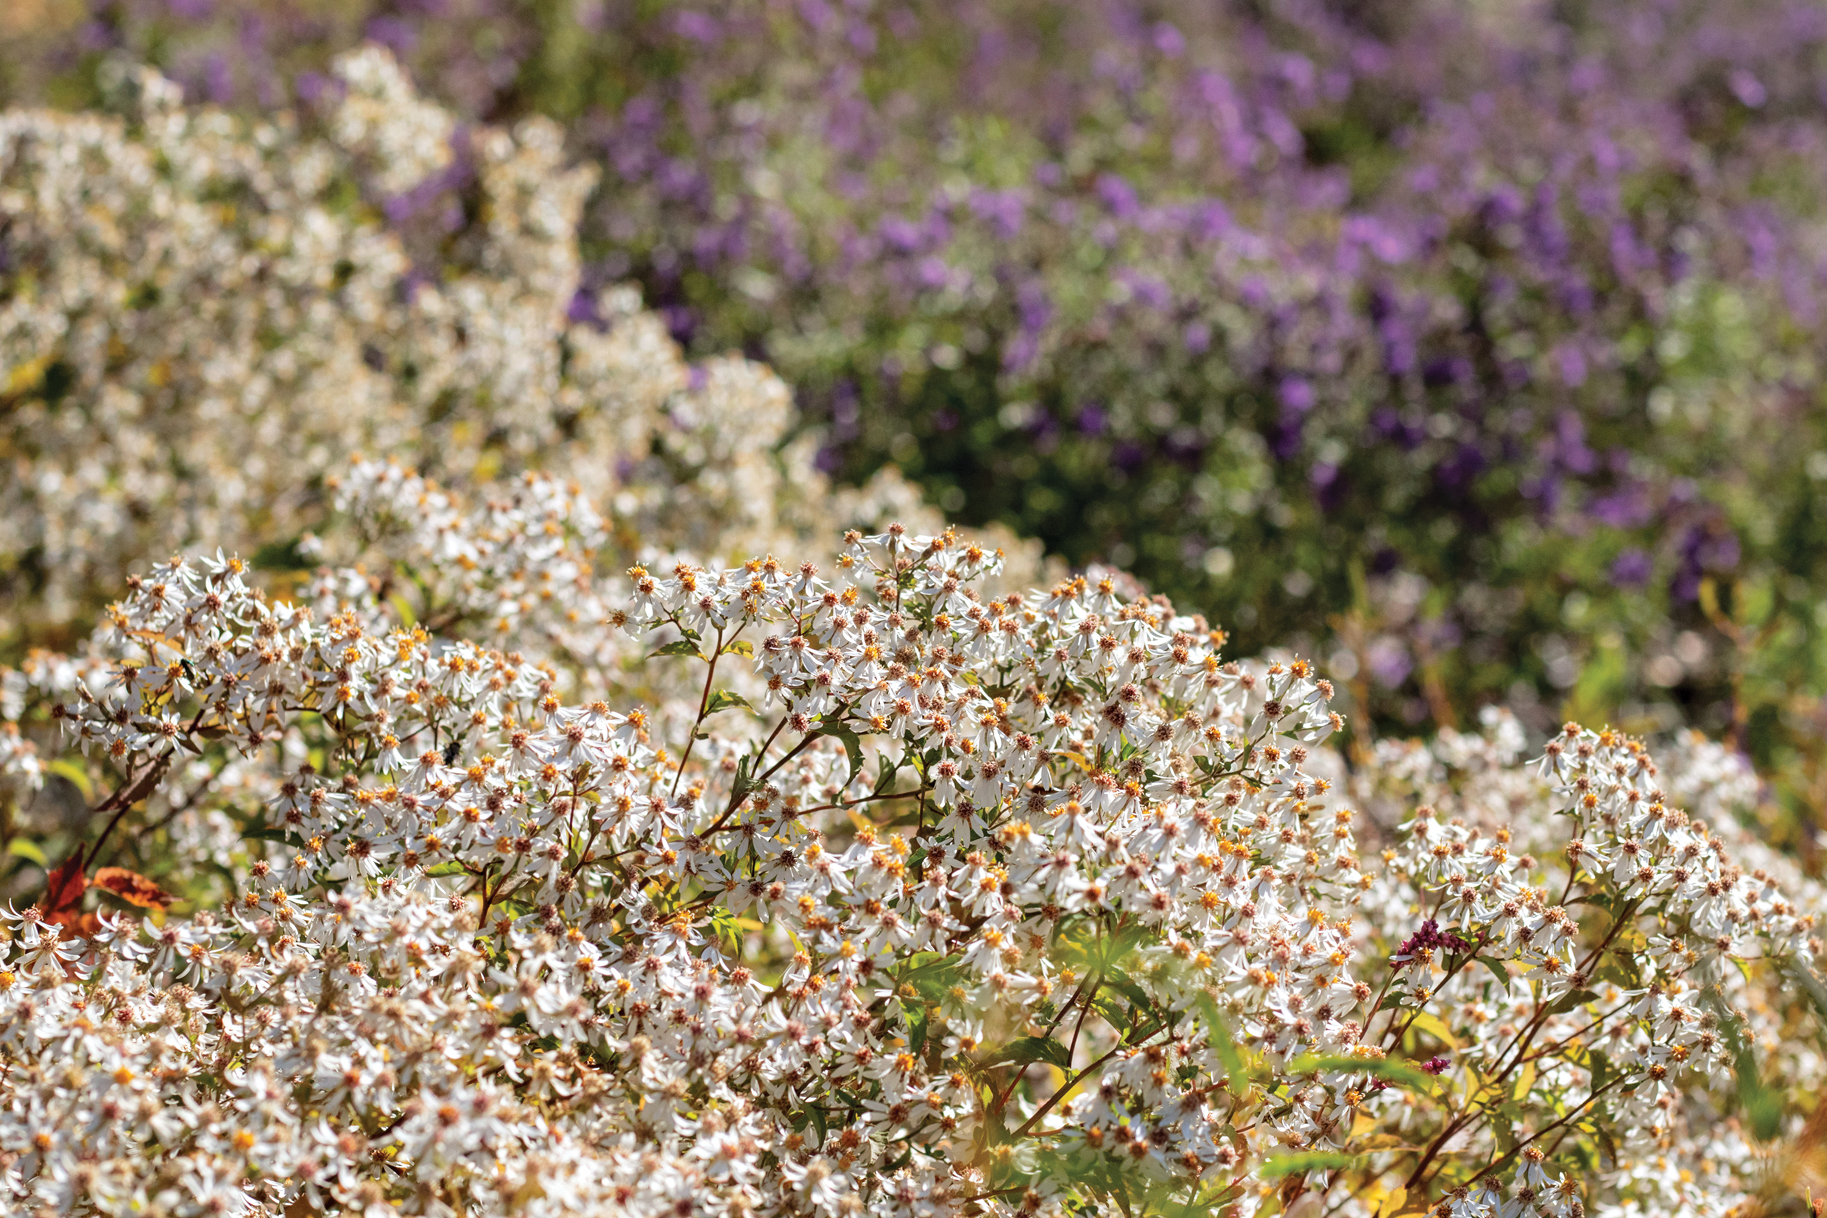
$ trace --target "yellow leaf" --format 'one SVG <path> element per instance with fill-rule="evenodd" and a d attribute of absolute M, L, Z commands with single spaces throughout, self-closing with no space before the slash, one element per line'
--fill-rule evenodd
<path fill-rule="evenodd" d="M 1439 1017 L 1429 1012 L 1422 1012 L 1416 1016 L 1413 1022 L 1415 1027 L 1433 1036 L 1452 1049 L 1460 1049 L 1460 1041 Z"/>
<path fill-rule="evenodd" d="M 1535 1062 L 1529 1062 L 1517 1079 L 1512 1093 L 1515 1100 L 1520 1101 L 1526 1099 L 1532 1088 L 1537 1076 L 1537 1068 Z"/>
<path fill-rule="evenodd" d="M 47 353 L 15 366 L 11 370 L 6 380 L 4 389 L 0 389 L 0 395 L 10 396 L 26 392 L 36 388 L 42 381 L 45 372 L 53 358 L 52 353 Z"/>
<path fill-rule="evenodd" d="M 402 593 L 396 592 L 388 598 L 390 604 L 395 610 L 403 626 L 409 630 L 418 623 L 418 618 L 410 603 Z"/>
<path fill-rule="evenodd" d="M 1358 1200 L 1367 1207 L 1374 1218 L 1387 1218 L 1401 1209 L 1406 1199 L 1406 1189 L 1402 1186 L 1387 1188 L 1378 1183 L 1359 1195 Z"/>
<path fill-rule="evenodd" d="M 65 758 L 53 762 L 47 767 L 49 771 L 65 778 L 79 789 L 85 800 L 93 799 L 94 791 L 93 784 L 85 769 L 75 761 Z"/>

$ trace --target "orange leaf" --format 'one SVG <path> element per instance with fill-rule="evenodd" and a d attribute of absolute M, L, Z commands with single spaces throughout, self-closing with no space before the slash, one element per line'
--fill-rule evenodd
<path fill-rule="evenodd" d="M 54 915 L 74 909 L 80 904 L 86 888 L 87 882 L 83 873 L 83 849 L 79 847 L 77 851 L 49 874 L 43 908 L 47 915 Z"/>
<path fill-rule="evenodd" d="M 175 898 L 161 889 L 157 884 L 145 877 L 127 869 L 112 866 L 98 869 L 91 882 L 95 885 L 138 907 L 153 909 L 164 909 L 173 903 Z"/>
<path fill-rule="evenodd" d="M 72 909 L 52 915 L 48 921 L 62 926 L 70 935 L 86 938 L 92 938 L 100 931 L 101 923 L 98 915 L 95 911 L 82 912 Z M 65 969 L 68 974 L 74 965 L 66 964 Z"/>

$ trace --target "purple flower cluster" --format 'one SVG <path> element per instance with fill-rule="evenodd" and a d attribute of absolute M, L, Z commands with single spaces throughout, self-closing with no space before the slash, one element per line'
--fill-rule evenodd
<path fill-rule="evenodd" d="M 94 0 L 90 23 L 18 43 L 14 91 L 76 78 L 107 47 L 153 54 L 198 97 L 270 106 L 332 48 L 363 37 L 388 42 L 458 110 L 493 122 L 535 109 L 568 119 L 573 151 L 606 169 L 587 223 L 588 286 L 634 276 L 677 335 L 702 353 L 737 348 L 772 361 L 795 387 L 827 472 L 854 478 L 892 460 L 965 520 L 1003 519 L 1076 563 L 1109 558 L 1223 619 L 1249 647 L 1286 622 L 1365 677 L 1350 694 L 1383 722 L 1449 718 L 1496 698 L 1541 708 L 1580 690 L 1594 712 L 1667 722 L 1671 707 L 1707 727 L 1766 722 L 1736 702 L 1822 692 L 1809 590 L 1827 579 L 1827 529 L 1812 506 L 1827 463 L 1816 353 L 1827 338 L 1827 249 L 1819 241 L 1827 146 L 1827 9 L 1815 0 L 1629 0 L 1584 14 L 1563 5 L 1487 12 L 1437 0 L 1374 8 L 1315 0 L 1270 3 L 810 0 L 513 7 L 502 0 L 413 0 L 282 11 L 254 0 Z M 1724 654 L 1714 612 L 1768 600 L 1795 628 L 1757 636 L 1789 650 L 1740 662 L 1771 674 L 1767 695 L 1705 657 Z M 461 246 L 462 189 L 444 182 L 396 202 L 433 252 Z"/>
<path fill-rule="evenodd" d="M 1401 943 L 1392 959 L 1398 967 L 1411 961 L 1422 952 L 1435 952 L 1443 950 L 1458 954 L 1472 952 L 1477 945 L 1456 932 L 1440 930 L 1438 920 L 1430 918 L 1412 935 Z"/>
<path fill-rule="evenodd" d="M 1256 611 L 1323 620 L 1345 597 L 1348 559 L 1426 579 L 1464 681 L 1482 653 L 1502 660 L 1502 683 L 1535 664 L 1524 642 L 1556 629 L 1569 590 L 1606 601 L 1650 593 L 1691 617 L 1703 583 L 1771 570 L 1772 552 L 1747 553 L 1777 514 L 1745 499 L 1749 484 L 1811 495 L 1789 427 L 1809 423 L 1824 266 L 1809 234 L 1819 193 L 1823 103 L 1809 69 L 1827 37 L 1819 6 L 1634 4 L 1589 27 L 1538 14 L 1503 24 L 1431 4 L 1376 29 L 1327 6 L 1279 4 L 1264 18 L 1234 6 L 1032 5 L 790 8 L 756 2 L 719 11 L 716 63 L 695 61 L 585 131 L 613 171 L 596 217 L 612 264 L 672 306 L 679 336 L 710 350 L 737 344 L 765 351 L 791 379 L 828 443 L 824 467 L 858 473 L 890 457 L 979 516 L 1008 518 L 1076 560 L 1124 555 L 1121 537 L 1153 536 L 1130 560 L 1145 577 L 1211 605 L 1247 630 Z M 1187 561 L 1217 544 L 1263 557 L 1220 580 Z M 1286 594 L 1288 567 L 1303 567 L 1320 596 Z M 1430 663 L 1404 639 L 1405 673 Z"/>

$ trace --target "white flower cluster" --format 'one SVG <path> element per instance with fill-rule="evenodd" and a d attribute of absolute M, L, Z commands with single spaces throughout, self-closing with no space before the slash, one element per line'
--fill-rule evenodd
<path fill-rule="evenodd" d="M 0 828 L 14 901 L 0 922 L 0 1190 L 9 1212 L 164 1215 L 1087 1215 L 1512 1218 L 1741 1213 L 1782 1187 L 1810 1134 L 1785 1099 L 1822 1091 L 1819 885 L 1740 826 L 1756 784 L 1742 760 L 1697 738 L 1677 741 L 1663 777 L 1637 741 L 1569 726 L 1528 766 L 1520 727 L 1495 712 L 1483 732 L 1335 755 L 1331 689 L 1303 660 L 1225 661 L 1222 633 L 1110 572 L 1032 590 L 1036 566 L 923 524 L 878 526 L 919 506 L 895 479 L 841 493 L 814 472 L 780 381 L 736 357 L 691 367 L 630 291 L 613 288 L 578 310 L 575 218 L 589 187 L 547 124 L 463 133 L 372 48 L 345 59 L 322 108 L 253 125 L 180 104 L 156 75 L 121 74 L 132 117 L 0 114 L 0 565 L 7 645 L 56 640 L 0 674 Z M 832 571 L 758 557 L 854 524 Z M 459 199 L 474 213 L 434 241 L 409 214 L 428 200 Z M 259 577 L 237 558 L 150 560 L 203 541 L 266 554 Z M 78 646 L 78 623 L 129 568 L 128 594 Z"/>
<path fill-rule="evenodd" d="M 181 106 L 176 86 L 146 70 L 116 72 L 124 117 L 32 111 L 0 113 L 0 561 L 0 605 L 12 636 L 66 643 L 128 573 L 185 546 L 278 544 L 315 526 L 325 487 L 357 453 L 397 455 L 417 472 L 461 486 L 539 468 L 571 482 L 615 523 L 618 543 L 732 560 L 864 518 L 871 524 L 919 510 L 917 496 L 890 474 L 863 493 L 836 494 L 812 464 L 808 441 L 782 446 L 793 422 L 789 392 L 766 368 L 732 357 L 691 369 L 661 323 L 626 286 L 580 298 L 576 220 L 595 179 L 589 169 L 565 168 L 560 129 L 544 121 L 466 130 L 416 92 L 387 52 L 371 47 L 338 60 L 334 95 L 313 113 L 283 113 L 251 124 L 213 108 Z"/>
<path fill-rule="evenodd" d="M 171 561 L 133 583 L 82 659 L 40 658 L 7 679 L 7 708 L 48 755 L 89 774 L 95 805 L 40 901 L 10 919 L 0 952 L 0 1185 L 20 1209 L 114 1213 L 1066 1214 L 1093 1204 L 1144 1212 L 1398 1213 L 1406 1198 L 1465 1217 L 1713 1211 L 1755 1189 L 1752 1133 L 1720 1126 L 1740 1057 L 1774 1040 L 1801 1078 L 1819 1077 L 1777 980 L 1814 983 L 1812 922 L 1774 881 L 1740 873 L 1723 842 L 1663 803 L 1639 746 L 1572 728 L 1550 746 L 1542 777 L 1519 773 L 1507 822 L 1553 838 L 1550 811 L 1564 809 L 1567 866 L 1513 852 L 1508 823 L 1490 829 L 1430 808 L 1379 861 L 1323 774 L 1338 720 L 1304 661 L 1226 663 L 1220 634 L 1111 578 L 986 595 L 1000 558 L 955 536 L 898 527 L 849 540 L 829 578 L 810 565 L 633 568 L 600 621 L 571 621 L 578 636 L 621 634 L 614 676 L 592 677 L 546 626 L 599 610 L 581 555 L 596 541 L 594 515 L 549 480 L 530 478 L 474 514 L 384 463 L 364 463 L 336 491 L 364 521 L 405 521 L 395 570 L 419 573 L 417 599 L 387 594 L 387 577 L 329 570 L 303 589 L 311 604 L 278 599 L 234 560 Z M 176 841 L 176 818 L 217 817 L 216 853 L 200 856 Z M 1386 762 L 1378 798 L 1446 769 Z M 1460 769 L 1503 751 L 1476 738 L 1448 740 Z M 647 706 L 628 699 L 644 671 L 671 670 Z"/>
<path fill-rule="evenodd" d="M 1384 1121 L 1435 1152 L 1469 1132 L 1495 1163 L 1516 1165 L 1515 1192 L 1461 1190 L 1450 1214 L 1522 1213 L 1572 1214 L 1582 1184 L 1599 1182 L 1597 1214 L 1734 1214 L 1786 1183 L 1772 1137 L 1798 1133 L 1776 1097 L 1782 1087 L 1817 1095 L 1827 1082 L 1827 1063 L 1808 1029 L 1827 1014 L 1827 995 L 1817 970 L 1827 889 L 1745 829 L 1737 818 L 1755 805 L 1756 783 L 1743 759 L 1693 733 L 1673 742 L 1664 774 L 1635 740 L 1568 726 L 1534 767 L 1518 766 L 1524 734 L 1511 715 L 1492 709 L 1480 735 L 1446 730 L 1431 744 L 1383 742 L 1352 790 L 1373 813 L 1410 809 L 1362 907 L 1372 929 L 1427 920 L 1390 958 L 1402 964 L 1382 1001 L 1421 1035 L 1411 1057 L 1433 1051 L 1441 1079 L 1486 1108 L 1443 1124 L 1406 1095 Z M 1582 1155 L 1553 1180 L 1538 1164 L 1591 1125 L 1605 1129 L 1605 1154 Z M 1672 806 L 1676 798 L 1710 819 L 1704 824 Z"/>

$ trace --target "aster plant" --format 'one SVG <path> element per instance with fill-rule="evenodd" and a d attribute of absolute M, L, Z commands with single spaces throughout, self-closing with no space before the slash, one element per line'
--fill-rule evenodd
<path fill-rule="evenodd" d="M 9 907 L 0 989 L 0 1137 L 15 1205 L 99 1213 L 1282 1213 L 1625 1214 L 1647 1206 L 1723 1214 L 1782 1178 L 1760 1141 L 1798 1132 L 1786 1096 L 1820 1087 L 1808 1002 L 1820 992 L 1818 928 L 1776 874 L 1747 875 L 1725 837 L 1673 807 L 1640 743 L 1568 725 L 1493 828 L 1413 805 L 1379 855 L 1331 780 L 1332 689 L 1304 660 L 1226 661 L 1220 632 L 1110 573 L 990 596 L 998 556 L 949 532 L 850 534 L 829 570 L 767 558 L 593 579 L 565 565 L 563 508 L 535 478 L 523 503 L 490 511 L 535 544 L 511 578 L 551 584 L 620 659 L 560 649 L 530 615 L 481 642 L 433 630 L 356 573 L 322 575 L 314 604 L 266 595 L 234 557 L 173 560 L 138 576 L 81 654 L 7 675 L 10 790 L 80 775 L 94 800 L 31 905 Z M 435 578 L 500 588 L 465 557 L 487 540 L 427 510 L 416 528 L 444 557 L 402 543 Z"/>

